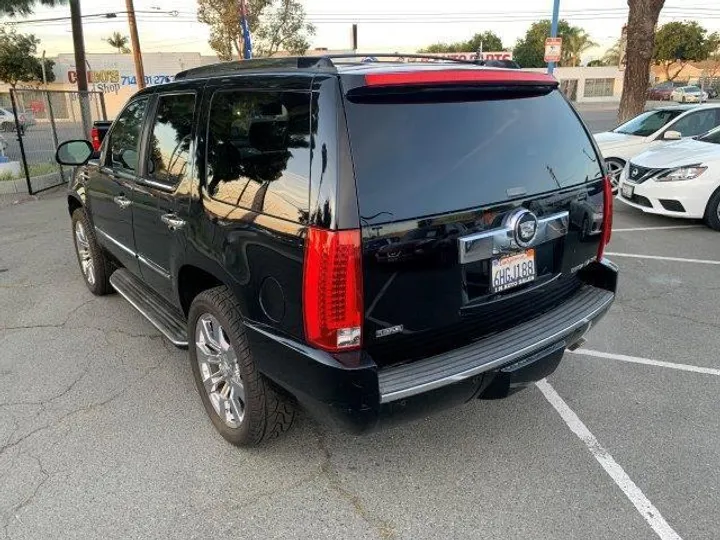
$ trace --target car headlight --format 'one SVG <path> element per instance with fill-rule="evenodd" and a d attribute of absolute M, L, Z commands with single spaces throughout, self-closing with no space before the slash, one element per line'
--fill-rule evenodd
<path fill-rule="evenodd" d="M 681 181 L 695 179 L 707 170 L 707 166 L 693 165 L 694 166 L 681 167 L 670 171 L 657 177 L 655 181 Z"/>

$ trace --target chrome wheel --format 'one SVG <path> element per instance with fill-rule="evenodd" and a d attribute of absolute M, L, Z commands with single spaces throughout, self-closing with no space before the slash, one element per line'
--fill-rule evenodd
<path fill-rule="evenodd" d="M 85 229 L 82 221 L 77 221 L 75 227 L 76 248 L 82 271 L 87 281 L 91 286 L 95 284 L 95 267 Z"/>
<path fill-rule="evenodd" d="M 245 392 L 236 353 L 230 342 L 227 334 L 220 324 L 216 317 L 208 313 L 204 313 L 197 319 L 195 334 L 195 344 L 200 375 L 209 399 L 215 411 L 227 426 L 231 428 L 239 428 L 242 422 L 245 414 Z"/>
<path fill-rule="evenodd" d="M 614 193 L 618 190 L 620 179 L 621 174 L 624 168 L 624 164 L 614 159 L 610 159 L 605 162 L 607 171 L 610 178 L 610 180 Z"/>

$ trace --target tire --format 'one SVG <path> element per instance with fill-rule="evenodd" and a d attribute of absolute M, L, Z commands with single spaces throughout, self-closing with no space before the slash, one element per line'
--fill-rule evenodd
<path fill-rule="evenodd" d="M 609 158 L 605 160 L 607 172 L 610 177 L 611 181 L 612 191 L 614 194 L 618 192 L 620 175 L 626 164 L 625 161 L 618 158 Z"/>
<path fill-rule="evenodd" d="M 102 296 L 108 294 L 113 290 L 109 282 L 109 278 L 112 271 L 112 265 L 97 242 L 93 228 L 84 209 L 79 207 L 72 214 L 72 221 L 73 240 L 78 261 L 85 282 L 89 290 L 96 296 Z M 88 272 L 88 261 L 90 270 Z"/>
<path fill-rule="evenodd" d="M 296 415 L 296 408 L 292 399 L 274 388 L 273 384 L 259 372 L 248 343 L 237 300 L 227 287 L 221 286 L 201 292 L 192 302 L 188 317 L 189 358 L 197 389 L 210 420 L 221 436 L 234 445 L 250 447 L 283 434 L 290 428 Z"/>
<path fill-rule="evenodd" d="M 717 190 L 711 197 L 706 207 L 704 220 L 707 226 L 717 231 L 720 231 L 720 190 Z"/>

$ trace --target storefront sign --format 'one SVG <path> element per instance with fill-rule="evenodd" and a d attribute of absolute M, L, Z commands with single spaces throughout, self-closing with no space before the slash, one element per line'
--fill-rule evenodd
<path fill-rule="evenodd" d="M 478 52 L 459 52 L 457 53 L 428 53 L 429 55 L 438 57 L 455 59 L 460 60 L 474 61 L 477 60 Z M 499 52 L 484 52 L 480 55 L 482 60 L 513 60 L 513 55 L 512 51 L 501 51 Z M 405 58 L 406 62 L 432 62 L 432 59 L 414 58 Z"/>
<path fill-rule="evenodd" d="M 118 90 L 120 86 L 137 85 L 137 80 L 135 75 L 131 74 L 121 74 L 119 70 L 103 70 L 95 71 L 91 70 L 87 72 L 88 84 L 98 85 L 98 91 L 106 91 L 100 88 L 111 88 L 107 91 L 116 91 L 114 86 L 118 85 Z M 175 76 L 162 74 L 163 75 L 145 75 L 145 84 L 148 86 L 172 82 Z M 78 79 L 76 70 L 68 70 L 67 75 L 68 81 L 72 84 L 76 84 Z"/>

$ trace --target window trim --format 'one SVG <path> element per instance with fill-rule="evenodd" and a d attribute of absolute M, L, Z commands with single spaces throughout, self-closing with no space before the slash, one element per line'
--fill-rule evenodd
<path fill-rule="evenodd" d="M 199 184 L 201 196 L 206 196 L 211 200 L 230 207 L 236 208 L 292 223 L 298 223 L 299 221 L 285 217 L 250 209 L 239 201 L 235 204 L 213 197 L 207 188 L 209 156 L 210 129 L 214 100 L 219 94 L 230 93 L 263 94 L 299 94 L 307 97 L 309 106 L 312 107 L 312 92 L 310 88 L 306 90 L 300 89 L 256 88 L 250 88 L 241 86 L 215 88 L 209 96 L 204 128 L 203 169 L 202 174 L 199 174 Z M 308 180 L 308 197 L 306 209 L 309 213 L 310 203 L 310 194 L 312 183 L 311 173 L 312 169 L 312 156 L 309 160 L 307 176 Z M 308 133 L 312 138 L 312 117 L 308 126 Z"/>
<path fill-rule="evenodd" d="M 195 169 L 195 145 L 196 127 L 199 113 L 198 92 L 192 88 L 187 90 L 177 90 L 160 93 L 155 93 L 152 97 L 153 99 L 149 109 L 149 113 L 145 120 L 145 127 L 142 134 L 141 157 L 136 177 L 138 183 L 170 193 L 174 192 L 182 182 L 179 181 L 172 184 L 159 181 L 148 177 L 147 168 L 147 153 L 149 149 L 149 141 L 154 128 L 161 97 L 184 95 L 194 95 L 193 115 L 192 126 L 190 136 L 191 140 L 190 159 L 191 164 L 190 167 L 191 172 L 190 177 Z"/>
<path fill-rule="evenodd" d="M 101 167 L 122 175 L 128 178 L 137 179 L 139 172 L 138 167 L 134 171 L 130 171 L 124 168 L 116 168 L 107 164 L 108 154 L 111 150 L 111 138 L 117 126 L 116 121 L 114 121 L 103 141 L 103 152 L 100 159 Z M 123 108 L 117 116 L 116 120 L 130 107 L 139 101 L 146 100 L 148 103 L 143 113 L 142 128 L 139 135 L 137 147 L 138 149 L 138 155 L 140 155 L 145 127 L 147 123 L 147 118 L 148 110 L 151 105 L 152 94 L 141 94 L 143 95 L 133 97 Z"/>

